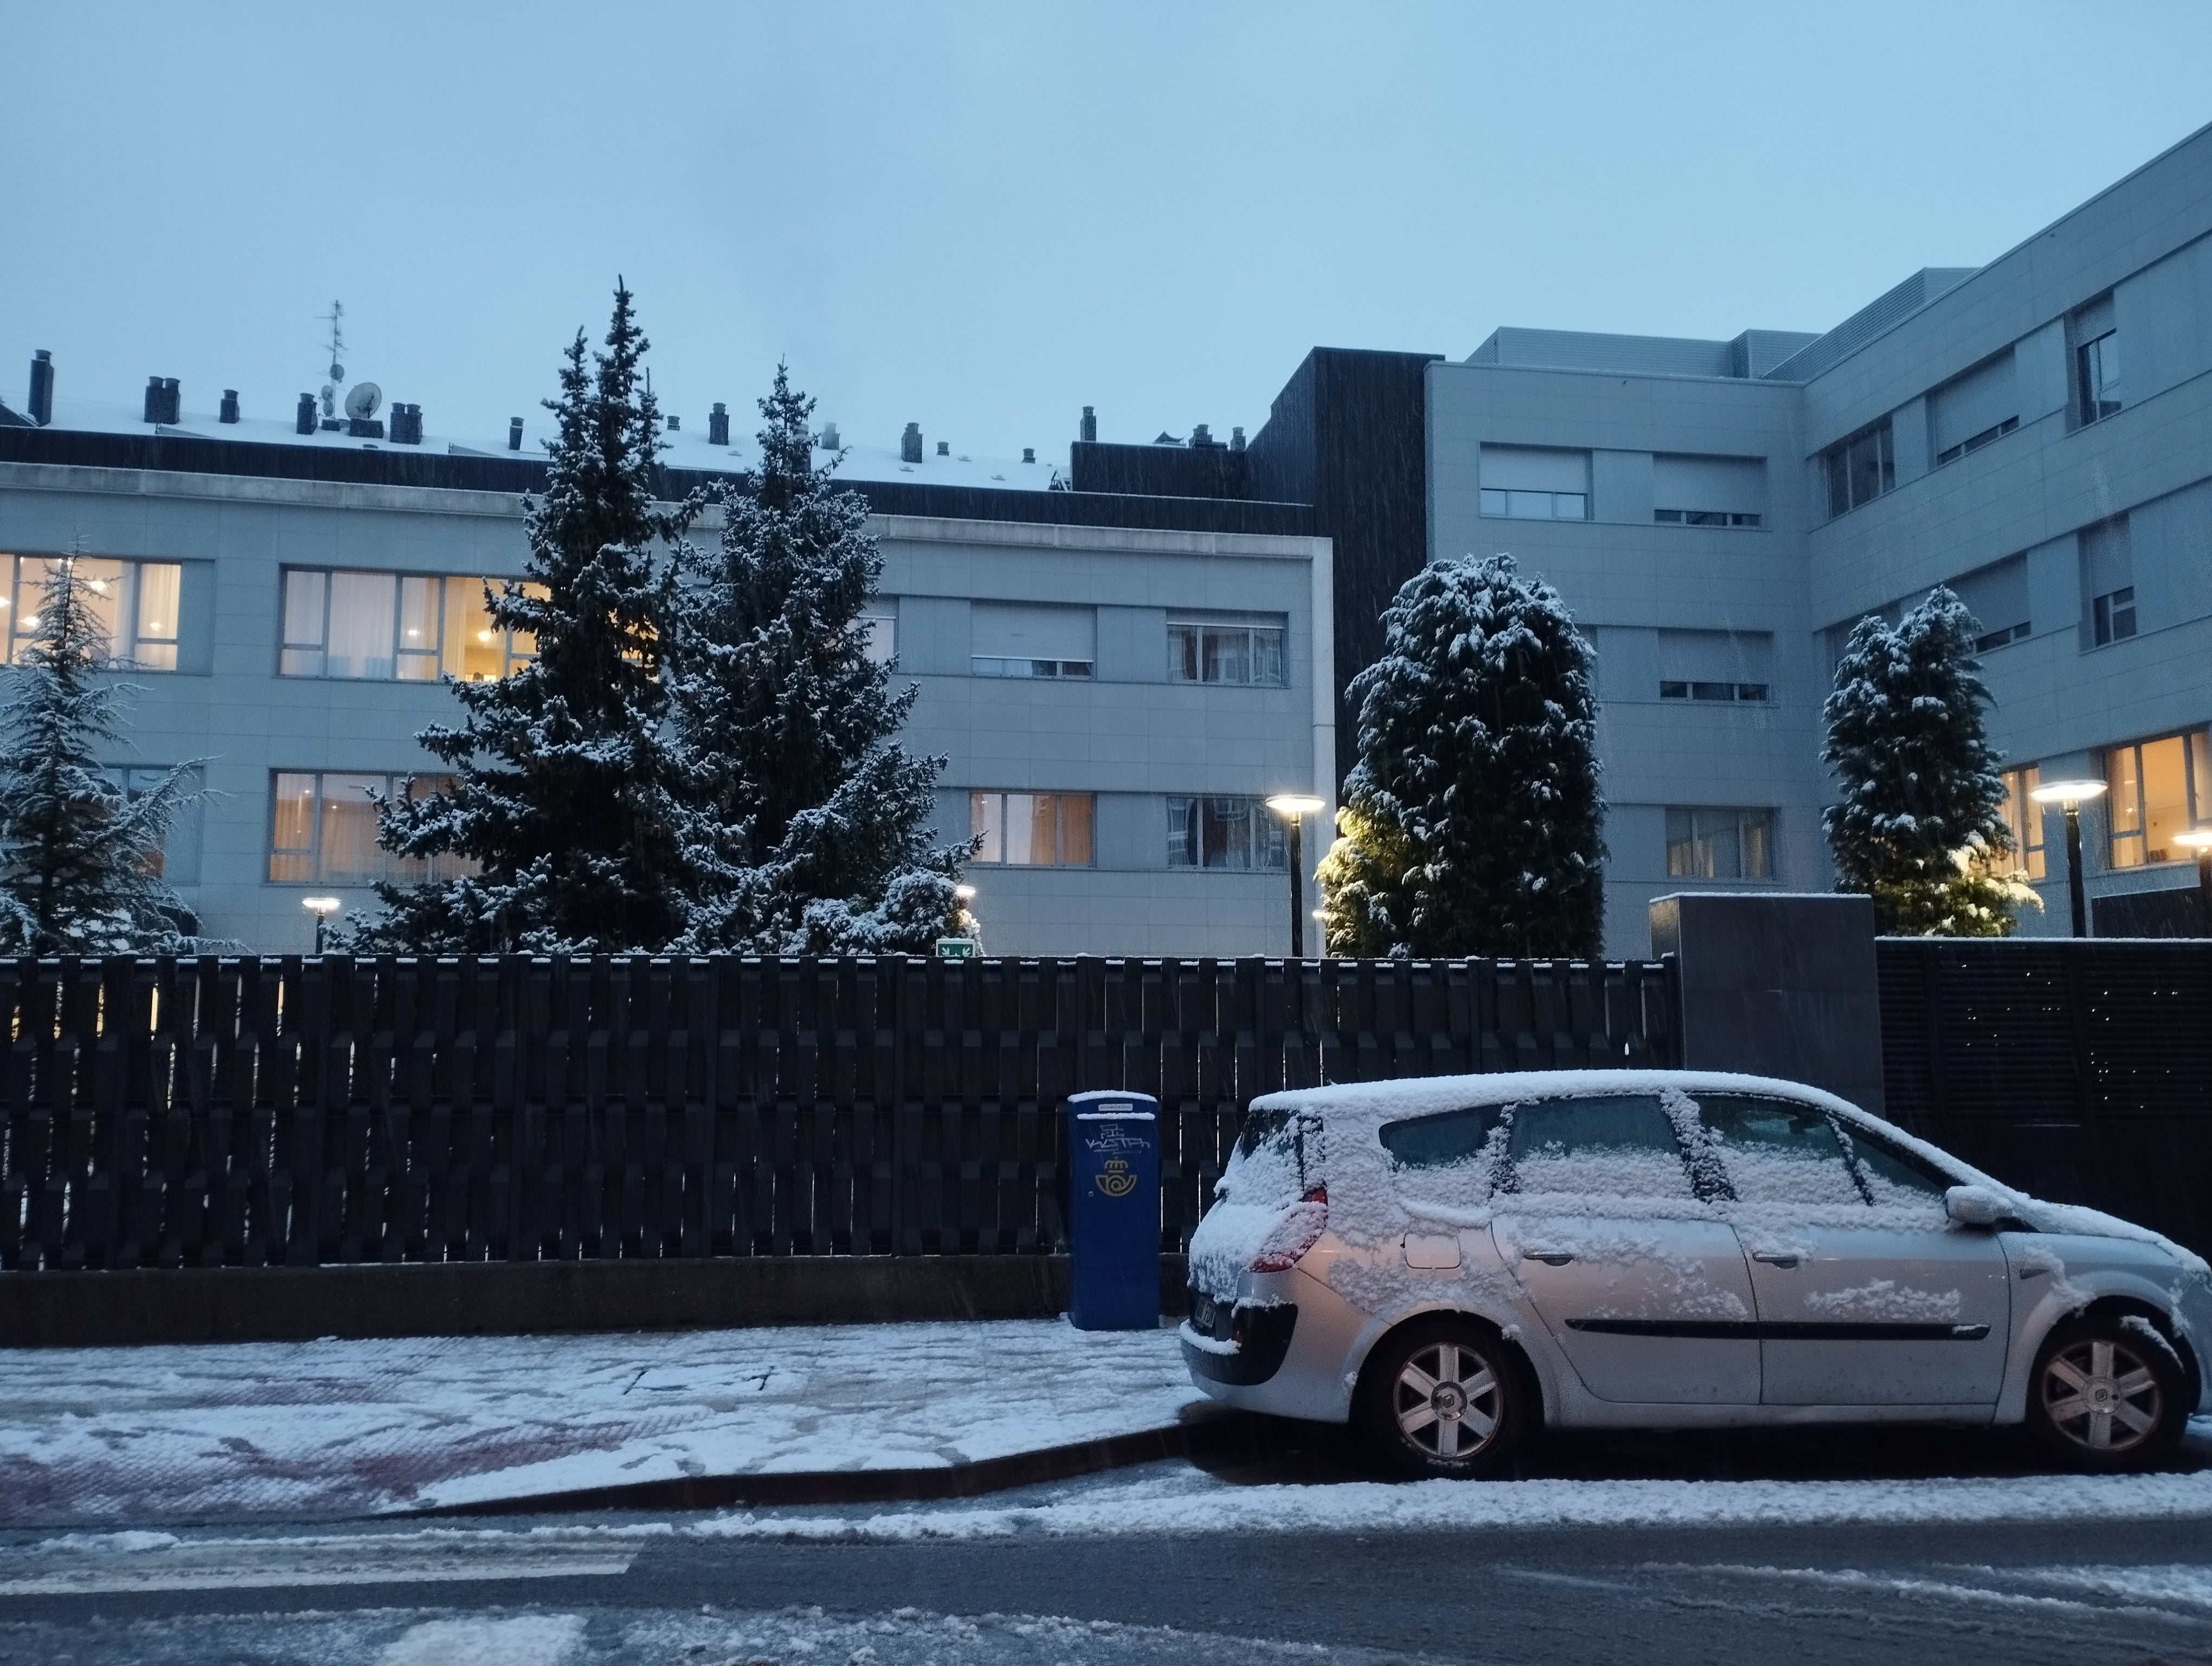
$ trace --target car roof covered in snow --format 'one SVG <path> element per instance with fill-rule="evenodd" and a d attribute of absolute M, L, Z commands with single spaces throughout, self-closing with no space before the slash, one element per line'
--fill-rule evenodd
<path fill-rule="evenodd" d="M 1280 1091 L 1255 1098 L 1253 1109 L 1307 1110 L 1333 1117 L 1378 1122 L 1391 1117 L 1582 1093 L 1653 1093 L 1667 1090 L 1778 1093 L 1811 1102 L 1882 1127 L 1888 1126 L 1844 1099 L 1801 1082 L 1739 1073 L 1695 1070 L 1600 1069 L 1476 1073 L 1340 1085 Z"/>

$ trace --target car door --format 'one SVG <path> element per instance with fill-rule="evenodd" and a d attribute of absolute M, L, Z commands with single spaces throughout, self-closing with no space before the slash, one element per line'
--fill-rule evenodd
<path fill-rule="evenodd" d="M 1492 1241 L 1589 1392 L 1602 1400 L 1642 1403 L 1756 1405 L 1759 1394 L 1759 1353 L 1748 1273 L 1734 1231 L 1695 1192 L 1674 1124 L 1656 1094 L 1621 1093 L 1527 1101 L 1508 1108 L 1504 1158 L 1493 1198 Z"/>
<path fill-rule="evenodd" d="M 1993 1406 L 2000 1388 L 2008 1339 L 2010 1293 L 2007 1262 L 1995 1234 L 1952 1226 L 1944 1207 L 1945 1180 L 1867 1134 L 1846 1133 L 1820 1107 L 1778 1097 L 1741 1093 L 1695 1094 L 1701 1122 L 1735 1196 L 1722 1208 L 1733 1220 L 1748 1257 L 1761 1340 L 1763 1401 L 1769 1405 Z"/>

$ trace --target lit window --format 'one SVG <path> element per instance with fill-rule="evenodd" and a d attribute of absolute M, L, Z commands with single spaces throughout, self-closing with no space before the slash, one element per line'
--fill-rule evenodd
<path fill-rule="evenodd" d="M 1669 877 L 1703 879 L 1772 879 L 1772 810 L 1725 807 L 1669 807 L 1666 812 L 1667 871 Z"/>
<path fill-rule="evenodd" d="M 981 840 L 975 861 L 1013 866 L 1087 866 L 1092 864 L 1093 800 L 1091 794 L 987 792 L 971 792 L 971 834 Z"/>
<path fill-rule="evenodd" d="M 1892 422 L 1887 416 L 1848 439 L 1827 448 L 1822 454 L 1826 483 L 1828 514 L 1833 518 L 1892 490 L 1896 485 Z"/>
<path fill-rule="evenodd" d="M 434 681 L 446 675 L 464 681 L 495 681 L 533 657 L 536 645 L 531 634 L 496 625 L 486 605 L 486 586 L 501 581 L 473 576 L 411 575 L 342 569 L 290 569 L 283 574 L 280 671 L 283 675 L 350 680 Z M 533 583 L 522 586 L 525 593 L 543 599 L 544 587 Z"/>
<path fill-rule="evenodd" d="M 1285 628 L 1281 623 L 1254 624 L 1171 619 L 1168 624 L 1169 674 L 1170 680 L 1254 685 L 1283 686 L 1285 683 Z"/>
<path fill-rule="evenodd" d="M 1169 866 L 1243 870 L 1285 868 L 1287 860 L 1283 822 L 1257 798 L 1217 796 L 1170 796 L 1167 800 L 1167 852 Z"/>
<path fill-rule="evenodd" d="M 2040 766 L 2030 765 L 2002 773 L 2005 793 L 2002 812 L 2014 843 L 2014 861 L 2033 879 L 2042 879 L 2047 875 L 2043 832 L 2043 807 L 2033 800 L 2033 794 L 2040 783 Z"/>
<path fill-rule="evenodd" d="M 386 798 L 402 795 L 418 800 L 453 787 L 453 778 L 444 775 L 416 776 L 316 772 L 278 772 L 272 776 L 272 812 L 268 874 L 270 882 L 365 885 L 381 880 L 407 883 L 451 879 L 479 872 L 476 860 L 447 854 L 428 859 L 397 856 L 379 846 L 377 806 L 372 793 Z"/>
<path fill-rule="evenodd" d="M 2112 748 L 2106 752 L 2110 865 L 2116 869 L 2189 859 L 2185 848 L 2172 845 L 2172 835 L 2212 818 L 2212 759 L 2208 759 L 2208 733 L 2201 731 Z"/>
<path fill-rule="evenodd" d="M 177 665 L 182 567 L 179 563 L 139 562 L 81 556 L 72 557 L 76 573 L 84 581 L 99 638 L 94 654 L 98 662 L 134 671 L 175 671 Z M 25 648 L 41 637 L 39 614 L 46 587 L 60 556 L 0 555 L 0 664 L 15 663 Z"/>

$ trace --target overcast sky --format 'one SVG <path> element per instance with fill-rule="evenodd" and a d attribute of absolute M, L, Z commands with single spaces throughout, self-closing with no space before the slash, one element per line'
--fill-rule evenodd
<path fill-rule="evenodd" d="M 189 410 L 237 386 L 249 414 L 283 417 L 322 373 L 319 313 L 344 300 L 350 372 L 422 406 L 432 433 L 491 436 L 552 391 L 558 351 L 580 323 L 602 333 L 617 273 L 636 289 L 663 403 L 692 422 L 722 398 L 746 431 L 778 355 L 851 441 L 890 445 L 907 420 L 967 451 L 1064 453 L 1085 403 L 1109 440 L 1258 424 L 1305 350 L 1317 344 L 1468 354 L 1498 324 L 1716 337 L 1753 327 L 1824 330 L 1920 265 L 1982 264 L 2212 119 L 2212 3 L 2110 0 L 2092 3 L 1437 4 L 850 4 L 440 3 L 104 5 L 81 0 L 0 0 L 0 397 L 18 403 L 32 350 L 52 349 L 64 394 L 135 405 L 149 374 L 179 376 Z"/>

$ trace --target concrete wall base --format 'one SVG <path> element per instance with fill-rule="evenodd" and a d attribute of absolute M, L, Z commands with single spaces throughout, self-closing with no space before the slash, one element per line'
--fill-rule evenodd
<path fill-rule="evenodd" d="M 404 1264 L 0 1273 L 0 1347 L 76 1347 L 410 1336 L 605 1332 L 807 1324 L 1048 1317 L 1066 1310 L 1068 1266 L 1066 1256 L 979 1255 L 935 1256 L 829 1256 L 574 1262 Z M 1185 1305 L 1186 1257 L 1162 1257 L 1161 1311 L 1179 1314 Z"/>

